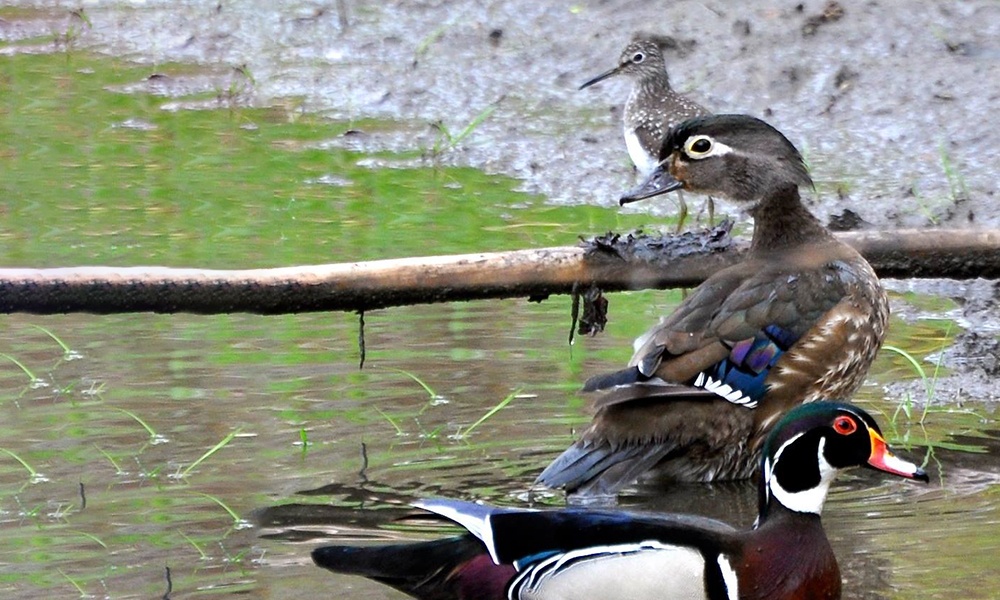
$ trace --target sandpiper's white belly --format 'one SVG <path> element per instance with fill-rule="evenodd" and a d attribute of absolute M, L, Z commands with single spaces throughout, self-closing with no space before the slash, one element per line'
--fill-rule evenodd
<path fill-rule="evenodd" d="M 646 152 L 643 148 L 635 131 L 625 126 L 624 131 L 624 136 L 629 156 L 641 175 L 648 176 L 655 168 L 658 162 L 656 158 Z"/>

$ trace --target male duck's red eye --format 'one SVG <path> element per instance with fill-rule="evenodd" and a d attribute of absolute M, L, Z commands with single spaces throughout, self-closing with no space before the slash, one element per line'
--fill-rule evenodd
<path fill-rule="evenodd" d="M 855 420 L 846 416 L 841 416 L 836 418 L 833 424 L 833 427 L 836 432 L 842 435 L 849 435 L 853 433 L 857 430 L 857 424 Z"/>

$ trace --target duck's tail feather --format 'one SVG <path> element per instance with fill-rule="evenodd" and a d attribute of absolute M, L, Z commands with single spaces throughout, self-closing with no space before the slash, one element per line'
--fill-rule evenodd
<path fill-rule="evenodd" d="M 314 549 L 311 556 L 317 565 L 334 572 L 361 576 L 383 583 L 421 600 L 466 600 L 476 598 L 487 600 L 503 600 L 506 585 L 515 572 L 511 565 L 495 565 L 481 542 L 472 534 L 432 541 L 381 546 L 327 546 Z"/>
<path fill-rule="evenodd" d="M 646 379 L 640 372 L 637 367 L 633 366 L 614 372 L 593 376 L 586 381 L 582 389 L 583 392 L 591 392 L 610 389 L 620 386 L 632 385 L 640 382 Z"/>

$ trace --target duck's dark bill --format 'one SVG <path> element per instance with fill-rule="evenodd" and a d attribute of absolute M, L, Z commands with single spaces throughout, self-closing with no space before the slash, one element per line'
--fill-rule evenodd
<path fill-rule="evenodd" d="M 655 170 L 651 173 L 643 183 L 622 195 L 619 201 L 621 205 L 645 199 L 682 188 L 684 184 L 672 176 L 661 166 L 657 166 Z"/>
<path fill-rule="evenodd" d="M 871 454 L 867 463 L 873 468 L 904 477 L 929 482 L 929 476 L 924 470 L 914 464 L 899 458 L 892 453 L 884 439 L 875 431 L 871 429 L 870 434 L 872 445 Z"/>

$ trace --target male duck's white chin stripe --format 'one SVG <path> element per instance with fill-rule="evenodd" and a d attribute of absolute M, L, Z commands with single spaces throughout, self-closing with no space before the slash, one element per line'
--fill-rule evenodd
<path fill-rule="evenodd" d="M 821 437 L 817 449 L 820 480 L 816 486 L 802 491 L 792 492 L 784 489 L 771 473 L 767 473 L 768 479 L 768 488 L 775 499 L 787 508 L 796 512 L 821 514 L 830 485 L 836 476 L 837 469 L 828 463 L 824 456 L 825 439 Z M 775 463 L 785 448 L 799 436 L 795 437 L 780 448 L 775 457 Z"/>

